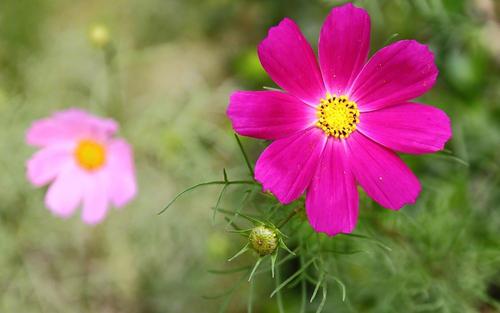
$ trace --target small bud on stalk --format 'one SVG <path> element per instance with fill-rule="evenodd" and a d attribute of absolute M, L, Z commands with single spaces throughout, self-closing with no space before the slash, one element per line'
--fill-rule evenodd
<path fill-rule="evenodd" d="M 278 246 L 279 242 L 278 237 L 276 231 L 271 228 L 261 225 L 253 228 L 250 233 L 249 238 L 249 242 L 252 248 L 261 256 L 265 256 L 274 253 Z"/>
<path fill-rule="evenodd" d="M 96 24 L 90 29 L 89 34 L 89 38 L 92 43 L 93 44 L 97 47 L 102 48 L 108 45 L 110 41 L 110 34 L 108 29 L 105 25 Z"/>

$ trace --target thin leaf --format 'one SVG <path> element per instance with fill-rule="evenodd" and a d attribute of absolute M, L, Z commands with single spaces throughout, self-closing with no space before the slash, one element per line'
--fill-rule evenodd
<path fill-rule="evenodd" d="M 470 166 L 468 162 L 454 155 L 442 154 L 436 153 L 438 154 L 430 154 L 426 156 L 428 157 L 432 157 L 436 158 L 449 159 L 458 163 L 466 167 L 468 167 Z"/>
<path fill-rule="evenodd" d="M 316 296 L 321 284 L 322 284 L 324 277 L 324 273 L 321 273 L 321 274 L 315 286 L 315 288 L 312 295 L 310 299 L 310 303 L 312 303 Z"/>
<path fill-rule="evenodd" d="M 295 255 L 295 253 L 288 248 L 282 239 L 280 239 L 279 242 L 279 246 L 285 250 L 289 253 L 293 255 Z"/>
<path fill-rule="evenodd" d="M 226 183 L 221 190 L 221 191 L 219 195 L 214 209 L 213 210 L 212 218 L 212 222 L 215 226 L 216 215 L 217 209 L 218 209 L 223 196 L 226 190 L 229 185 Z M 226 176 L 225 179 L 227 178 Z"/>
<path fill-rule="evenodd" d="M 258 218 L 251 215 L 239 213 L 238 215 L 246 219 L 251 222 L 259 224 L 264 224 L 263 222 L 257 219 Z M 236 213 L 233 211 L 231 211 L 218 208 L 212 208 L 212 210 L 217 210 L 217 211 L 227 215 L 233 215 Z"/>
<path fill-rule="evenodd" d="M 263 258 L 261 257 L 259 257 L 259 258 L 255 264 L 249 276 L 248 281 L 251 281 L 255 272 L 261 263 Z"/>
<path fill-rule="evenodd" d="M 226 225 L 233 227 L 233 229 L 237 231 L 241 231 L 242 230 L 241 227 L 240 227 L 233 221 L 226 216 L 223 218 L 229 223 Z"/>
<path fill-rule="evenodd" d="M 234 219 L 238 216 L 243 208 L 244 205 L 250 196 L 254 191 L 255 190 L 246 190 L 242 200 L 240 204 L 235 211 L 234 215 L 228 220 L 228 225 L 234 222 Z"/>
<path fill-rule="evenodd" d="M 350 237 L 358 238 L 366 240 L 372 241 L 384 249 L 388 251 L 392 251 L 392 248 L 391 248 L 384 244 L 380 241 L 376 239 L 365 235 L 350 233 L 351 234 L 347 234 L 342 233 L 338 235 L 342 235 Z"/>
<path fill-rule="evenodd" d="M 278 268 L 284 263 L 290 260 L 291 259 L 296 257 L 296 254 L 289 254 L 276 263 L 276 265 Z M 259 274 L 266 272 L 270 269 L 264 269 L 266 270 L 261 270 L 256 273 Z M 294 249 L 295 253 L 300 249 L 298 248 Z"/>
<path fill-rule="evenodd" d="M 228 262 L 232 261 L 232 260 L 241 255 L 244 253 L 249 250 L 249 246 L 248 242 L 245 246 L 232 257 L 229 260 L 228 258 Z"/>
<path fill-rule="evenodd" d="M 344 283 L 336 277 L 331 275 L 330 276 L 331 278 L 337 282 L 340 287 L 342 291 L 342 301 L 344 302 L 346 298 L 346 287 Z"/>
<path fill-rule="evenodd" d="M 289 213 L 287 217 L 276 226 L 278 229 L 283 227 L 289 221 L 299 212 L 299 209 L 295 208 L 297 209 L 293 209 L 292 212 Z"/>
<path fill-rule="evenodd" d="M 327 285 L 328 284 L 324 283 L 322 289 L 323 293 L 322 299 L 316 311 L 316 313 L 321 313 L 323 310 L 324 306 L 326 302 L 327 294 Z"/>
<path fill-rule="evenodd" d="M 288 278 L 282 283 L 271 293 L 270 297 L 273 297 L 277 292 L 290 283 L 290 282 L 304 271 L 311 265 L 314 260 L 314 259 L 309 260 L 304 266 Z"/>
<path fill-rule="evenodd" d="M 398 33 L 396 33 L 392 34 L 389 38 L 388 37 L 382 46 L 386 46 L 390 43 L 401 34 Z"/>
<path fill-rule="evenodd" d="M 253 181 L 227 181 L 229 182 L 223 181 L 210 181 L 212 182 L 207 182 L 201 183 L 191 186 L 175 196 L 158 214 L 159 215 L 163 213 L 180 197 L 186 193 L 193 190 L 198 188 L 199 187 L 213 185 L 223 185 L 227 184 L 229 185 L 240 184 L 244 184 L 255 185 L 257 184 Z"/>
<path fill-rule="evenodd" d="M 275 267 L 276 261 L 278 254 L 278 249 L 276 249 L 276 250 L 271 256 L 271 268 L 272 276 L 274 279 L 275 275 Z"/>
<path fill-rule="evenodd" d="M 277 88 L 265 86 L 263 86 L 263 89 L 271 91 L 276 91 L 281 92 L 283 91 Z"/>
<path fill-rule="evenodd" d="M 244 234 L 248 235 L 248 233 L 253 229 L 240 229 L 236 230 L 227 230 L 227 232 L 232 233 Z"/>

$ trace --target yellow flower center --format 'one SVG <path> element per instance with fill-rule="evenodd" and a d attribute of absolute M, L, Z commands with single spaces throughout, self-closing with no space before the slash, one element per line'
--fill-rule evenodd
<path fill-rule="evenodd" d="M 347 138 L 352 132 L 356 130 L 356 126 L 359 122 L 359 117 L 360 113 L 355 102 L 349 100 L 347 96 L 340 96 L 332 95 L 328 93 L 324 99 L 321 99 L 319 106 L 317 108 L 317 115 L 318 119 L 316 126 L 322 129 L 327 136 L 333 136 L 336 138 Z"/>
<path fill-rule="evenodd" d="M 86 170 L 91 171 L 98 169 L 103 166 L 106 160 L 106 149 L 102 144 L 95 141 L 89 140 L 81 140 L 78 144 L 74 152 L 75 159 L 80 166 Z"/>

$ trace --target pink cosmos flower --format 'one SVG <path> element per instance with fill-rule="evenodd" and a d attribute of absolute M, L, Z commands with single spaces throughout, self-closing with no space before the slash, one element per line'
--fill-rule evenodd
<path fill-rule="evenodd" d="M 51 117 L 35 121 L 26 133 L 26 143 L 41 148 L 27 163 L 27 177 L 33 185 L 40 186 L 50 183 L 45 199 L 46 206 L 56 215 L 64 218 L 72 215 L 79 205 L 83 204 L 82 219 L 85 223 L 94 224 L 101 222 L 105 217 L 109 206 L 122 207 L 134 197 L 137 191 L 132 149 L 125 140 L 111 137 L 116 133 L 118 126 L 114 120 L 95 117 L 77 108 L 56 113 Z"/>
<path fill-rule="evenodd" d="M 410 101 L 428 91 L 434 85 L 438 73 L 432 52 L 424 45 L 412 40 L 398 41 L 378 51 L 367 61 L 370 39 L 370 18 L 365 10 L 346 4 L 331 11 L 322 27 L 319 40 L 319 66 L 312 49 L 296 24 L 286 17 L 278 26 L 271 28 L 267 36 L 258 47 L 258 54 L 262 65 L 269 75 L 285 91 L 237 91 L 232 94 L 227 113 L 237 134 L 273 141 L 260 156 L 256 164 L 255 178 L 282 203 L 290 203 L 306 192 L 306 211 L 310 223 L 315 230 L 330 235 L 353 232 L 358 216 L 358 183 L 370 197 L 384 207 L 395 210 L 416 201 L 421 189 L 418 179 L 402 161 L 394 151 L 415 154 L 429 153 L 441 150 L 451 135 L 450 120 L 444 112 L 434 107 Z"/>

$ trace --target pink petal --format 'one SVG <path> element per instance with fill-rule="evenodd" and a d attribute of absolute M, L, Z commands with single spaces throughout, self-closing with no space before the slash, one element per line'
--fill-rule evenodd
<path fill-rule="evenodd" d="M 420 192 L 421 188 L 420 184 L 417 178 L 398 156 L 393 152 L 375 143 L 358 132 L 353 132 L 346 141 L 348 149 L 347 154 L 351 168 L 357 181 L 369 196 L 384 207 L 395 210 L 399 209 L 406 204 L 414 204 Z"/>
<path fill-rule="evenodd" d="M 306 194 L 306 212 L 310 223 L 317 232 L 323 232 L 331 236 L 341 233 L 351 233 L 354 229 L 357 221 L 358 213 L 358 194 L 353 174 L 349 169 L 345 157 L 344 141 L 340 141 L 336 139 L 330 138 L 326 146 L 322 156 L 321 162 L 316 171 L 316 173 Z"/>
<path fill-rule="evenodd" d="M 272 91 L 253 91 L 249 92 L 241 91 L 237 91 L 231 95 L 230 101 L 227 113 L 232 123 L 234 130 L 241 135 L 264 139 L 277 139 L 282 138 L 303 130 L 313 125 L 316 119 L 316 110 L 298 99 L 285 93 Z"/>
<path fill-rule="evenodd" d="M 82 216 L 82 220 L 87 224 L 94 225 L 100 223 L 106 216 L 109 201 L 108 198 L 107 181 L 104 170 L 96 173 L 89 174 L 84 189 L 83 201 Z"/>
<path fill-rule="evenodd" d="M 403 40 L 390 45 L 380 50 L 369 60 L 353 83 L 350 93 L 352 100 L 356 101 L 361 111 L 371 111 L 392 105 L 399 104 L 417 97 L 428 91 L 434 84 L 438 74 L 438 71 L 435 65 L 433 53 L 424 45 L 412 40 Z"/>
<path fill-rule="evenodd" d="M 32 158 L 27 163 L 27 178 L 34 186 L 41 186 L 46 184 L 55 178 L 62 168 L 72 161 L 72 145 L 60 145 L 54 145 L 43 148 L 34 154 Z"/>
<path fill-rule="evenodd" d="M 64 166 L 55 180 L 48 189 L 45 199 L 46 206 L 56 215 L 65 218 L 70 216 L 78 206 L 82 198 L 83 193 L 82 182 L 85 178 L 84 172 L 83 174 L 79 169 L 71 162 Z"/>
<path fill-rule="evenodd" d="M 321 74 L 316 59 L 315 55 L 312 49 L 298 27 L 292 20 L 285 18 L 278 26 L 272 27 L 269 31 L 268 35 L 260 44 L 258 48 L 258 54 L 262 65 L 267 72 L 276 83 L 289 93 L 299 98 L 309 104 L 316 105 L 325 95 L 325 90 Z"/>
<path fill-rule="evenodd" d="M 349 3 L 348 4 L 334 8 L 328 16 L 321 30 L 319 42 L 319 55 L 320 65 L 326 87 L 331 94 L 343 95 L 352 82 L 357 76 L 364 64 L 368 55 L 370 44 L 370 17 L 364 9 L 358 8 Z"/>
<path fill-rule="evenodd" d="M 411 153 L 415 154 L 435 152 L 443 149 L 445 144 L 450 138 L 452 133 L 450 119 L 443 111 L 434 107 L 426 105 L 414 103 L 404 103 L 406 104 L 396 105 L 376 111 L 362 113 L 360 117 L 360 123 L 357 128 L 365 135 L 375 141 L 391 149 L 406 153 Z"/>
<path fill-rule="evenodd" d="M 107 170 L 108 180 L 108 188 L 110 199 L 114 206 L 118 207 L 122 207 L 134 198 L 137 192 L 137 187 L 135 173 L 135 168 L 133 158 L 133 153 L 131 148 L 126 141 L 121 139 L 119 140 L 114 140 L 108 147 L 108 152 L 109 158 Z"/>
<path fill-rule="evenodd" d="M 315 127 L 302 132 L 276 141 L 266 148 L 259 158 L 256 165 L 255 174 L 256 180 L 263 184 L 263 189 L 267 191 L 271 191 L 278 199 L 282 203 L 288 203 L 298 198 L 308 186 L 317 167 L 326 141 L 326 137 L 323 131 Z"/>
<path fill-rule="evenodd" d="M 69 109 L 53 114 L 51 117 L 35 121 L 28 130 L 26 134 L 26 142 L 31 145 L 38 146 L 45 146 L 53 144 L 70 142 L 80 138 L 92 138 L 98 140 L 104 140 L 111 136 L 117 131 L 118 127 L 117 123 L 111 119 L 106 119 L 94 116 L 80 109 Z"/>

